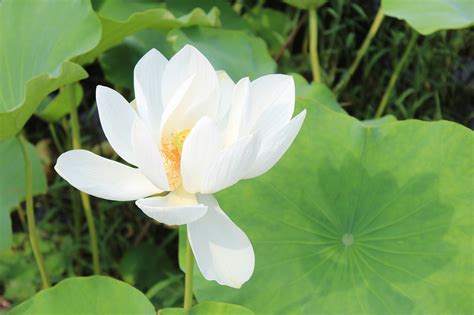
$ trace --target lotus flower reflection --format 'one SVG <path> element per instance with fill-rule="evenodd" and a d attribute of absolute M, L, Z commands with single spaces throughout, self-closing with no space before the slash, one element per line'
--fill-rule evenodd
<path fill-rule="evenodd" d="M 305 110 L 291 120 L 294 109 L 295 94 L 294 83 L 290 76 L 274 74 L 261 77 L 251 83 L 247 77 L 235 84 L 224 72 L 216 71 L 209 62 L 196 48 L 187 45 L 168 61 L 164 56 L 154 49 L 141 58 L 134 70 L 134 89 L 136 100 L 129 104 L 118 92 L 103 86 L 97 86 L 96 96 L 101 125 L 107 138 L 115 152 L 133 167 L 104 158 L 84 150 L 72 150 L 61 155 L 54 169 L 74 187 L 96 197 L 119 201 L 136 200 L 136 205 L 148 216 L 160 222 L 171 225 L 187 224 L 188 237 L 200 271 L 206 279 L 216 281 L 220 284 L 238 288 L 250 278 L 253 272 L 255 259 L 251 243 L 246 235 L 222 210 L 212 194 L 233 185 L 240 180 L 258 176 L 269 170 L 283 155 L 298 133 L 305 117 Z M 153 196 L 164 192 L 170 192 L 164 196 Z"/>

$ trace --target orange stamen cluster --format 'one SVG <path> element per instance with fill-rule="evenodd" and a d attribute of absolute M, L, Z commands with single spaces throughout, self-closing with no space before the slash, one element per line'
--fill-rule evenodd
<path fill-rule="evenodd" d="M 164 164 L 170 188 L 172 190 L 176 189 L 180 185 L 182 181 L 180 169 L 181 153 L 183 148 L 183 144 L 185 140 L 189 134 L 191 130 L 189 129 L 185 129 L 177 133 L 174 133 L 162 139 L 161 149 L 164 159 Z"/>

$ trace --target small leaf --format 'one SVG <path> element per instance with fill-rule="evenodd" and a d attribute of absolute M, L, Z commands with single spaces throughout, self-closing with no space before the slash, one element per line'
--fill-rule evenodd
<path fill-rule="evenodd" d="M 91 277 L 80 277 L 70 278 L 59 283 L 53 287 L 42 291 L 13 309 L 6 314 L 10 315 L 33 314 L 66 315 L 89 314 L 109 314 L 120 315 L 137 314 L 152 315 L 156 314 L 153 306 L 147 298 L 140 291 L 125 283 L 108 277 L 100 276 L 93 276 Z"/>
<path fill-rule="evenodd" d="M 74 83 L 74 89 L 60 89 L 59 93 L 54 97 L 48 97 L 41 102 L 35 114 L 42 119 L 48 122 L 56 122 L 70 112 L 70 104 L 72 96 L 71 93 L 74 91 L 75 106 L 77 107 L 81 103 L 83 96 L 83 90 L 81 85 L 77 83 Z"/>
<path fill-rule="evenodd" d="M 456 29 L 468 27 L 474 24 L 474 6 L 472 0 L 413 0 L 409 1 L 389 0 L 382 0 L 382 9 L 386 15 L 404 20 L 418 32 L 424 35 L 428 35 L 439 30 Z"/>
<path fill-rule="evenodd" d="M 284 0 L 284 2 L 294 7 L 301 9 L 305 9 L 305 10 L 313 8 L 317 8 L 323 5 L 328 1 L 326 0 Z"/>

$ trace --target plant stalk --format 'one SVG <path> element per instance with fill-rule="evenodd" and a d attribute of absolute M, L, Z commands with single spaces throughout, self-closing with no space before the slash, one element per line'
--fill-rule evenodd
<path fill-rule="evenodd" d="M 357 52 L 356 57 L 351 65 L 340 81 L 336 86 L 334 90 L 336 95 L 340 93 L 345 87 L 348 83 L 358 67 L 364 55 L 365 55 L 372 40 L 375 36 L 384 18 L 384 14 L 381 7 L 379 9 L 370 28 L 368 33 L 361 46 Z"/>
<path fill-rule="evenodd" d="M 41 276 L 42 284 L 43 289 L 50 287 L 50 283 L 48 275 L 46 271 L 45 265 L 39 246 L 38 235 L 35 222 L 34 210 L 33 201 L 33 187 L 32 189 L 33 181 L 33 177 L 32 168 L 31 157 L 28 151 L 28 143 L 26 139 L 23 135 L 20 134 L 17 136 L 20 143 L 22 151 L 24 158 L 25 176 L 26 180 L 25 184 L 26 190 L 26 207 L 28 230 L 29 238 L 34 256 Z"/>
<path fill-rule="evenodd" d="M 393 92 L 395 86 L 400 74 L 403 69 L 414 46 L 418 37 L 418 33 L 413 30 L 408 44 L 401 58 L 398 62 L 393 73 L 392 74 L 387 88 L 384 94 L 376 112 L 375 119 L 381 117 L 388 103 Z"/>
<path fill-rule="evenodd" d="M 187 239 L 186 255 L 185 276 L 185 283 L 184 302 L 184 306 L 183 306 L 185 311 L 189 311 L 191 309 L 193 300 L 193 273 L 194 261 L 194 257 L 191 246 L 190 245 L 189 239 Z"/>
<path fill-rule="evenodd" d="M 61 144 L 54 125 L 53 123 L 49 123 L 48 126 L 49 129 L 54 143 L 59 154 L 60 154 L 65 151 Z"/>
<path fill-rule="evenodd" d="M 310 8 L 309 11 L 309 39 L 310 59 L 313 78 L 313 82 L 320 83 L 321 81 L 320 68 L 318 54 L 318 46 L 317 41 L 318 43 L 317 32 L 318 34 L 317 25 L 317 15 L 316 8 Z"/>
<path fill-rule="evenodd" d="M 86 219 L 88 227 L 90 239 L 90 246 L 92 254 L 94 275 L 95 273 L 97 275 L 101 273 L 98 244 L 97 239 L 97 235 L 91 207 L 90 198 L 86 193 L 80 192 L 81 199 L 83 206 Z M 69 91 L 70 97 L 70 121 L 72 133 L 72 149 L 81 149 L 80 134 L 80 130 L 78 114 L 77 109 L 75 105 L 75 91 L 73 85 L 69 85 L 64 88 L 72 89 Z"/>

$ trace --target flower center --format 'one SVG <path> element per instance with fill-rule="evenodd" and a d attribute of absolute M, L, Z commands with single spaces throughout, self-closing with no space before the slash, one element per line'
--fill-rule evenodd
<path fill-rule="evenodd" d="M 342 236 L 342 243 L 347 247 L 352 245 L 354 241 L 354 239 L 353 234 L 349 234 L 347 233 Z"/>
<path fill-rule="evenodd" d="M 170 188 L 172 190 L 176 189 L 180 185 L 182 181 L 181 177 L 180 168 L 181 154 L 184 142 L 192 129 L 184 129 L 177 133 L 172 133 L 162 139 L 161 150 L 164 157 L 164 164 Z"/>

